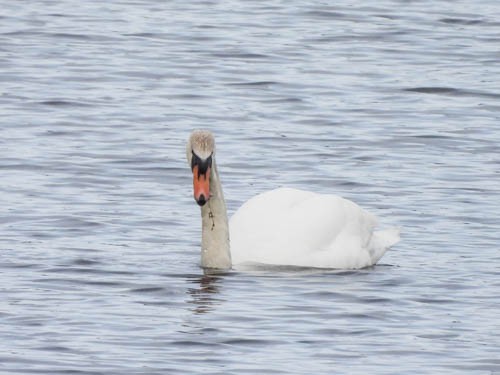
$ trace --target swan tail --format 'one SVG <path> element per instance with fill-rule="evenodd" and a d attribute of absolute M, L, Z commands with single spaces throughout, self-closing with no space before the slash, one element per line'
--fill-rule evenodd
<path fill-rule="evenodd" d="M 373 264 L 377 263 L 380 259 L 390 247 L 394 245 L 400 241 L 400 227 L 395 227 L 379 231 L 374 232 L 372 237 L 370 249 L 370 253 Z"/>

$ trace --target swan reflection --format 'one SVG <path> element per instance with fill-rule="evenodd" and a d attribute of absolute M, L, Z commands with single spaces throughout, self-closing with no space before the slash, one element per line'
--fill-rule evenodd
<path fill-rule="evenodd" d="M 195 305 L 193 312 L 197 314 L 204 314 L 213 310 L 218 305 L 225 301 L 218 297 L 221 286 L 221 282 L 228 273 L 226 272 L 219 272 L 212 270 L 204 270 L 204 274 L 199 277 L 190 279 L 190 282 L 197 285 L 197 287 L 189 288 L 188 291 L 192 298 L 193 299 L 189 302 Z"/>

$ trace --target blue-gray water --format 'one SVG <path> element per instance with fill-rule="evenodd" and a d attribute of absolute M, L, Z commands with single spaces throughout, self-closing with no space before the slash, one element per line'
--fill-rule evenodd
<path fill-rule="evenodd" d="M 500 180 L 500 3 L 496 1 L 341 1 L 331 5 L 302 1 L 83 1 L 3 1 L 0 27 L 0 374 L 380 374 L 427 373 L 499 374 L 500 370 L 500 248 L 499 244 Z M 205 276 L 199 267 L 200 215 L 192 196 L 190 172 L 185 160 L 185 141 L 193 128 L 209 128 L 217 134 L 218 160 L 230 214 L 254 194 L 283 185 L 345 196 L 378 215 L 385 226 L 402 226 L 402 242 L 389 251 L 376 267 L 355 272 L 274 268 Z"/>

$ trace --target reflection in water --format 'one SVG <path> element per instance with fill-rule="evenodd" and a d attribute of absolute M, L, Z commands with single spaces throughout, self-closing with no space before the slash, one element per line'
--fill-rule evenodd
<path fill-rule="evenodd" d="M 192 301 L 189 302 L 195 305 L 193 311 L 197 314 L 203 314 L 211 311 L 223 301 L 217 297 L 220 291 L 220 281 L 229 273 L 212 270 L 204 270 L 203 276 L 191 279 L 191 282 L 199 285 L 199 287 L 187 289 L 189 293 L 192 297 Z"/>

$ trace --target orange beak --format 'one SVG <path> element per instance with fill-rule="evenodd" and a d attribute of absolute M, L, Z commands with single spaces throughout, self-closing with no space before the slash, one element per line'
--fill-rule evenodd
<path fill-rule="evenodd" d="M 206 173 L 200 174 L 198 165 L 195 165 L 192 170 L 193 174 L 193 178 L 194 198 L 198 204 L 198 205 L 202 206 L 209 200 L 210 196 L 210 191 L 209 187 L 210 183 L 210 176 L 211 168 L 209 167 L 207 168 Z"/>

